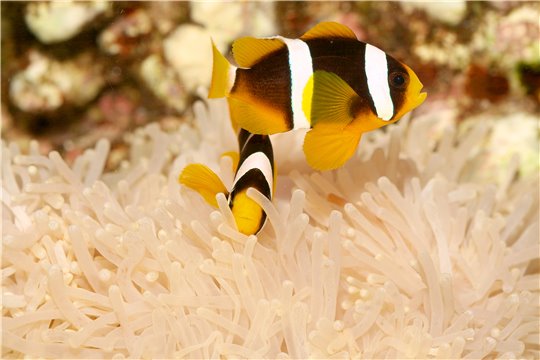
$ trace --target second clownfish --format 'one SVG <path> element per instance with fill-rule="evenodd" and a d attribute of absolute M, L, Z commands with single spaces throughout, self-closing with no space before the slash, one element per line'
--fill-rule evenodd
<path fill-rule="evenodd" d="M 256 234 L 262 227 L 266 220 L 266 214 L 257 202 L 250 198 L 247 194 L 248 188 L 252 187 L 256 189 L 271 201 L 275 187 L 275 169 L 272 146 L 268 136 L 252 134 L 241 128 L 238 134 L 239 148 L 240 152 L 237 164 L 233 164 L 236 171 L 231 190 L 227 190 L 221 179 L 209 168 L 202 164 L 191 164 L 185 167 L 179 177 L 179 182 L 197 192 L 213 207 L 218 207 L 216 197 L 217 193 L 223 193 L 227 196 L 230 208 L 239 231 L 247 235 Z"/>
<path fill-rule="evenodd" d="M 266 135 L 297 129 L 311 129 L 305 137 L 303 149 L 308 163 L 315 169 L 325 170 L 339 168 L 353 155 L 363 133 L 393 123 L 424 101 L 426 94 L 421 92 L 422 85 L 417 76 L 408 66 L 388 55 L 376 47 L 358 40 L 352 30 L 338 23 L 325 22 L 317 25 L 298 39 L 290 39 L 279 36 L 267 38 L 244 37 L 235 41 L 232 48 L 234 59 L 239 67 L 231 65 L 217 49 L 213 46 L 214 66 L 209 98 L 227 97 L 233 122 L 252 133 Z"/>

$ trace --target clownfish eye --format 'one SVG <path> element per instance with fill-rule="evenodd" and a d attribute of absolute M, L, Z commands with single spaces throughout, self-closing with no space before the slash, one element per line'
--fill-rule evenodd
<path fill-rule="evenodd" d="M 389 75 L 389 81 L 392 86 L 398 89 L 402 89 L 405 88 L 408 83 L 408 75 L 402 72 L 394 72 Z"/>

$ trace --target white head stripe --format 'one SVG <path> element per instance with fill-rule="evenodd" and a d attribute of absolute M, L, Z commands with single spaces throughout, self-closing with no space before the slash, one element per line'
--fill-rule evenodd
<path fill-rule="evenodd" d="M 388 69 L 386 55 L 383 51 L 371 45 L 366 44 L 365 53 L 365 71 L 368 85 L 368 89 L 374 104 L 378 117 L 386 121 L 390 120 L 392 117 L 394 112 L 394 108 L 388 83 Z"/>
<path fill-rule="evenodd" d="M 273 173 L 271 164 L 269 159 L 264 153 L 259 151 L 252 154 L 246 158 L 237 171 L 234 179 L 233 186 L 233 190 L 237 183 L 249 170 L 254 169 L 259 169 L 263 174 L 267 182 L 270 189 L 270 196 L 273 197 Z"/>
<path fill-rule="evenodd" d="M 310 124 L 303 111 L 302 106 L 303 92 L 306 85 L 313 73 L 312 59 L 308 45 L 303 41 L 299 39 L 290 39 L 278 36 L 277 38 L 284 42 L 288 49 L 288 54 L 291 79 L 291 107 L 293 115 L 293 128 L 297 129 L 301 128 L 306 129 L 310 128 Z"/>

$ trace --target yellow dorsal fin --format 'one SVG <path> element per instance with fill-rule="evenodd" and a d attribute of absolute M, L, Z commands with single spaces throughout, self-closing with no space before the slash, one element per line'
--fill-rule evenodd
<path fill-rule="evenodd" d="M 182 184 L 199 193 L 204 198 L 207 203 L 216 208 L 218 207 L 216 196 L 219 193 L 224 193 L 227 197 L 228 192 L 225 186 L 219 177 L 208 167 L 202 164 L 190 164 L 184 168 L 180 175 L 178 180 L 180 184 Z"/>
<path fill-rule="evenodd" d="M 308 164 L 313 168 L 319 170 L 331 170 L 341 167 L 355 152 L 361 136 L 361 132 L 354 132 L 341 128 L 335 124 L 318 124 L 306 134 L 303 148 Z"/>
<path fill-rule="evenodd" d="M 278 110 L 271 107 L 253 102 L 248 102 L 231 96 L 228 98 L 231 117 L 239 126 L 254 134 L 261 134 L 266 135 L 283 132 L 290 130 L 285 120 L 284 114 Z"/>
<path fill-rule="evenodd" d="M 299 38 L 302 40 L 307 40 L 319 38 L 345 38 L 357 40 L 356 36 L 352 30 L 346 26 L 335 22 L 323 22 L 318 24 L 304 34 Z"/>
<path fill-rule="evenodd" d="M 313 76 L 313 89 L 310 121 L 313 127 L 319 122 L 330 123 L 334 123 L 342 128 L 349 124 L 354 119 L 351 107 L 359 97 L 353 89 L 343 80 L 336 74 L 324 71 L 316 71 Z"/>
<path fill-rule="evenodd" d="M 237 64 L 241 67 L 247 68 L 251 67 L 260 60 L 267 55 L 285 46 L 283 42 L 278 39 L 262 39 L 251 37 L 242 37 L 233 42 L 232 49 L 234 58 Z"/>

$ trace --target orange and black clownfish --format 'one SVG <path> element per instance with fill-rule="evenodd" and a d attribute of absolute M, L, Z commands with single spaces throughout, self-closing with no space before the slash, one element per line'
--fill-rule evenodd
<path fill-rule="evenodd" d="M 244 37 L 235 41 L 232 47 L 233 55 L 238 67 L 231 65 L 213 45 L 214 66 L 209 98 L 227 97 L 233 121 L 250 132 L 257 134 L 272 134 L 301 128 L 310 129 L 304 140 L 304 151 L 308 163 L 315 169 L 326 170 L 340 167 L 354 154 L 362 134 L 394 122 L 423 102 L 427 93 L 421 93 L 422 85 L 417 76 L 408 66 L 388 55 L 376 47 L 358 40 L 352 30 L 338 23 L 325 22 L 317 25 L 298 39 L 290 39 L 279 36 L 267 38 Z"/>
<path fill-rule="evenodd" d="M 202 164 L 191 164 L 185 167 L 179 177 L 180 183 L 198 192 L 213 207 L 218 207 L 216 197 L 217 193 L 223 193 L 228 197 L 228 201 L 238 229 L 242 233 L 247 235 L 256 234 L 262 227 L 266 220 L 266 214 L 259 204 L 246 195 L 248 188 L 252 187 L 256 189 L 271 201 L 275 188 L 275 169 L 272 145 L 267 135 L 258 135 L 250 133 L 244 129 L 240 129 L 238 137 L 240 153 L 231 192 L 229 192 L 219 177 L 209 168 Z"/>

